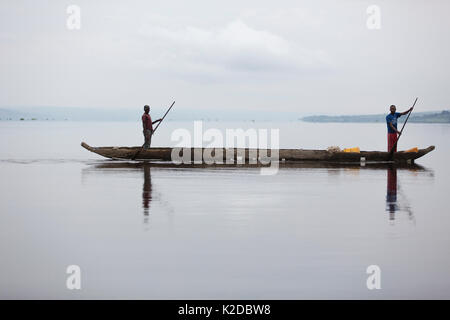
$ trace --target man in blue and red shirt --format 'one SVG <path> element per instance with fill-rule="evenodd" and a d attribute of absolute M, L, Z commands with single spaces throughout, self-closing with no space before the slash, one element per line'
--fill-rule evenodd
<path fill-rule="evenodd" d="M 153 124 L 154 124 L 161 121 L 161 119 L 159 119 L 153 122 L 149 114 L 150 108 L 147 104 L 144 107 L 144 113 L 142 116 L 143 132 L 145 140 L 145 142 L 143 146 L 144 149 L 149 149 L 151 144 L 151 139 L 153 132 Z"/>
<path fill-rule="evenodd" d="M 397 129 L 397 119 L 402 116 L 406 114 L 412 110 L 412 108 L 411 108 L 404 112 L 400 113 L 396 112 L 396 106 L 391 104 L 390 109 L 390 114 L 386 116 L 386 120 L 388 132 L 388 152 L 395 146 L 394 152 L 398 151 L 397 150 L 397 146 L 396 144 L 398 137 L 399 134 L 400 136 L 400 132 Z"/>

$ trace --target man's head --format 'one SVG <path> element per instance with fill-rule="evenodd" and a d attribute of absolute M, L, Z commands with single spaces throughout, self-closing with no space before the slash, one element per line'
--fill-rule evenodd
<path fill-rule="evenodd" d="M 396 111 L 396 106 L 395 105 L 391 105 L 390 108 L 391 115 L 392 113 L 393 115 Z"/>
<path fill-rule="evenodd" d="M 144 108 L 145 113 L 149 113 L 150 109 L 151 108 L 147 105 L 145 105 Z"/>

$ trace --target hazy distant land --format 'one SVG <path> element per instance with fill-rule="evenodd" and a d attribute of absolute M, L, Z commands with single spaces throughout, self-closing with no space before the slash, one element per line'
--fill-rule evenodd
<path fill-rule="evenodd" d="M 202 110 L 186 108 L 179 108 L 175 105 L 171 112 L 165 120 L 172 121 L 192 121 L 196 120 L 211 121 L 295 121 L 318 122 L 356 123 L 367 122 L 384 122 L 387 114 L 365 115 L 313 115 L 306 113 L 284 112 L 253 110 Z M 143 111 L 141 107 L 116 109 L 96 108 L 44 107 L 24 107 L 20 108 L 0 108 L 0 121 L 6 121 L 10 120 L 15 121 L 28 121 L 32 120 L 41 121 L 62 121 L 66 120 L 71 121 L 139 121 Z M 419 123 L 450 123 L 450 111 L 445 111 L 423 112 L 413 112 L 409 121 Z M 154 107 L 151 111 L 152 117 L 156 119 L 162 116 L 165 111 L 165 107 Z M 399 121 L 403 121 L 406 117 L 401 117 Z"/>
<path fill-rule="evenodd" d="M 375 115 L 344 115 L 336 116 L 318 115 L 303 117 L 302 120 L 308 122 L 321 122 L 350 123 L 359 122 L 357 123 L 366 122 L 386 122 L 385 118 L 387 114 L 377 114 Z M 450 111 L 446 110 L 439 112 L 422 112 L 412 113 L 408 121 L 418 123 L 450 123 Z M 399 118 L 399 123 L 405 120 L 407 116 L 402 116 L 404 117 Z"/>
<path fill-rule="evenodd" d="M 0 108 L 0 120 L 17 120 L 62 121 L 66 120 L 73 121 L 140 121 L 143 111 L 143 106 L 138 106 L 135 108 L 90 108 L 81 107 L 77 108 L 73 107 L 9 107 Z M 205 110 L 189 108 L 175 104 L 172 110 L 167 116 L 166 120 L 171 121 L 192 121 L 196 120 L 211 121 L 298 121 L 302 117 L 313 113 L 280 112 L 272 111 L 250 110 L 233 110 L 229 109 L 213 110 Z M 161 117 L 169 106 L 151 106 L 151 114 L 152 118 L 157 119 Z"/>

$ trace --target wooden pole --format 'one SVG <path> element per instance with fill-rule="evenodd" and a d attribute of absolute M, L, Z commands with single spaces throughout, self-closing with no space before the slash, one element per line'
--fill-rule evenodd
<path fill-rule="evenodd" d="M 153 131 L 152 136 L 156 130 L 162 122 L 171 109 L 175 103 L 175 101 L 174 101 L 164 115 L 161 119 L 161 120 L 158 124 Z"/>

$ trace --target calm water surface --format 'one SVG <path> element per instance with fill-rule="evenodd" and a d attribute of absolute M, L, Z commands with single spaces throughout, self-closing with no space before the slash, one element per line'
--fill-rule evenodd
<path fill-rule="evenodd" d="M 416 162 L 420 165 L 408 168 L 380 167 L 324 167 L 302 166 L 283 168 L 275 176 L 261 176 L 258 168 L 183 168 L 108 161 L 81 148 L 78 143 L 85 141 L 92 145 L 140 145 L 142 138 L 139 126 L 133 123 L 25 122 L 4 122 L 0 123 L 0 298 L 53 298 L 222 299 L 374 298 L 450 298 L 450 212 L 447 198 L 449 193 L 450 125 L 408 124 L 399 149 L 436 145 L 436 150 Z M 362 150 L 385 150 L 385 128 L 384 124 L 314 124 L 294 123 L 205 123 L 204 127 L 231 128 L 280 128 L 280 147 L 304 148 L 349 147 L 359 146 Z M 176 128 L 192 129 L 192 123 L 166 122 L 153 141 L 154 146 L 174 145 L 169 134 Z M 66 266 L 78 264 L 82 271 L 82 290 L 66 290 Z M 368 290 L 366 268 L 374 263 L 382 269 L 381 290 Z"/>

